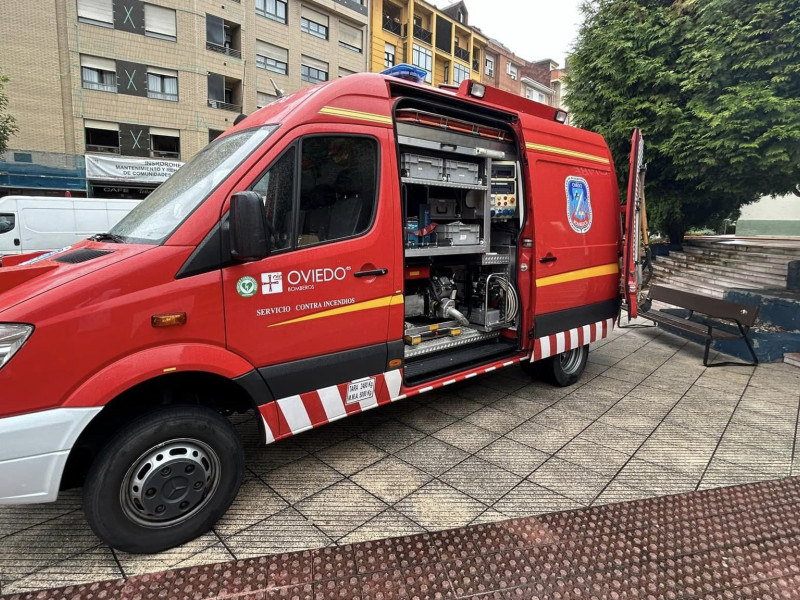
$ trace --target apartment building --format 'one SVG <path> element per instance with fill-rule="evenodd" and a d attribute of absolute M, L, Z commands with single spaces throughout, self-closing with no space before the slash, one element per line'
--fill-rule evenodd
<path fill-rule="evenodd" d="M 241 112 L 249 113 L 276 99 L 276 88 L 288 93 L 308 85 L 367 69 L 369 0 L 195 0 L 190 3 L 173 0 L 32 0 L 18 3 L 0 19 L 0 53 L 3 73 L 8 75 L 9 111 L 16 117 L 19 128 L 0 164 L 0 195 L 36 190 L 110 197 L 142 197 L 221 132 L 230 127 Z"/>
<path fill-rule="evenodd" d="M 555 106 L 555 95 L 550 83 L 550 70 L 558 65 L 550 60 L 531 62 L 520 57 L 515 54 L 498 40 L 489 38 L 485 52 L 484 65 L 484 82 L 511 93 L 542 103 Z"/>
<path fill-rule="evenodd" d="M 409 63 L 427 70 L 426 81 L 433 85 L 457 85 L 466 79 L 481 80 L 481 67 L 488 38 L 469 25 L 468 12 L 464 2 L 457 2 L 441 9 L 422 0 L 383 0 L 382 6 L 376 3 L 373 7 L 371 21 L 372 36 L 369 69 L 375 73 L 400 63 Z"/>

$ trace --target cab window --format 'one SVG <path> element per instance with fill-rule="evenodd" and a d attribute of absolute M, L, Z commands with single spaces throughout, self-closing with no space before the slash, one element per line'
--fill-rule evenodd
<path fill-rule="evenodd" d="M 0 234 L 11 232 L 15 226 L 15 215 L 10 213 L 0 214 Z"/>
<path fill-rule="evenodd" d="M 275 161 L 251 188 L 264 198 L 272 252 L 317 245 L 357 236 L 366 232 L 372 223 L 377 197 L 377 178 L 378 146 L 376 140 L 367 137 L 349 136 L 312 136 L 303 139 Z"/>

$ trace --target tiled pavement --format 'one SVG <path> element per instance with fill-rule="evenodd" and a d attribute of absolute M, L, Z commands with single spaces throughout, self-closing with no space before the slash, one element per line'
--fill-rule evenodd
<path fill-rule="evenodd" d="M 9 600 L 512 600 L 630 599 L 699 600 L 800 600 L 800 477 L 791 478 L 619 503 L 434 532 L 179 569 L 104 582 L 5 596 Z"/>
<path fill-rule="evenodd" d="M 785 364 L 703 369 L 701 348 L 653 328 L 616 330 L 610 338 L 593 346 L 586 372 L 580 383 L 565 390 L 530 380 L 516 367 L 353 417 L 266 448 L 257 445 L 254 422 L 239 425 L 248 442 L 247 478 L 236 502 L 212 532 L 179 548 L 156 555 L 130 555 L 110 550 L 94 537 L 83 519 L 77 490 L 65 492 L 56 504 L 0 508 L 0 591 L 4 594 L 55 586 L 126 577 L 169 569 L 428 532 L 551 512 L 784 477 L 800 473 L 800 450 L 795 454 L 800 404 L 800 370 Z M 304 589 L 284 593 L 306 600 L 311 592 Z M 431 575 L 420 566 L 418 576 Z"/>

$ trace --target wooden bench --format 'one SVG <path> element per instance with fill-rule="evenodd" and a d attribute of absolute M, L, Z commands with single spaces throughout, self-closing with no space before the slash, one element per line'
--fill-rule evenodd
<path fill-rule="evenodd" d="M 704 366 L 711 367 L 728 365 L 747 366 L 754 366 L 759 363 L 748 334 L 758 315 L 759 307 L 709 297 L 659 285 L 652 285 L 649 290 L 648 298 L 638 316 L 705 338 Z M 708 364 L 710 346 L 713 340 L 734 340 L 743 338 L 753 359 L 753 363 L 733 362 L 728 361 Z M 683 318 L 664 311 L 652 309 L 652 301 L 658 301 L 689 310 L 688 316 Z M 736 324 L 739 334 L 720 328 L 720 320 Z M 703 324 L 690 319 L 696 313 L 704 316 Z"/>

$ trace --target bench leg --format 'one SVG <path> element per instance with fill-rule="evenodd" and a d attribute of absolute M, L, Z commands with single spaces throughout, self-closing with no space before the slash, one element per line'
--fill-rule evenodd
<path fill-rule="evenodd" d="M 707 362 L 711 342 L 711 338 L 707 340 L 706 344 L 703 364 L 707 367 L 728 366 L 757 366 L 759 363 L 757 356 L 746 332 L 739 326 L 742 338 L 746 344 L 753 360 L 751 363 L 743 362 L 726 361 L 709 364 Z"/>

